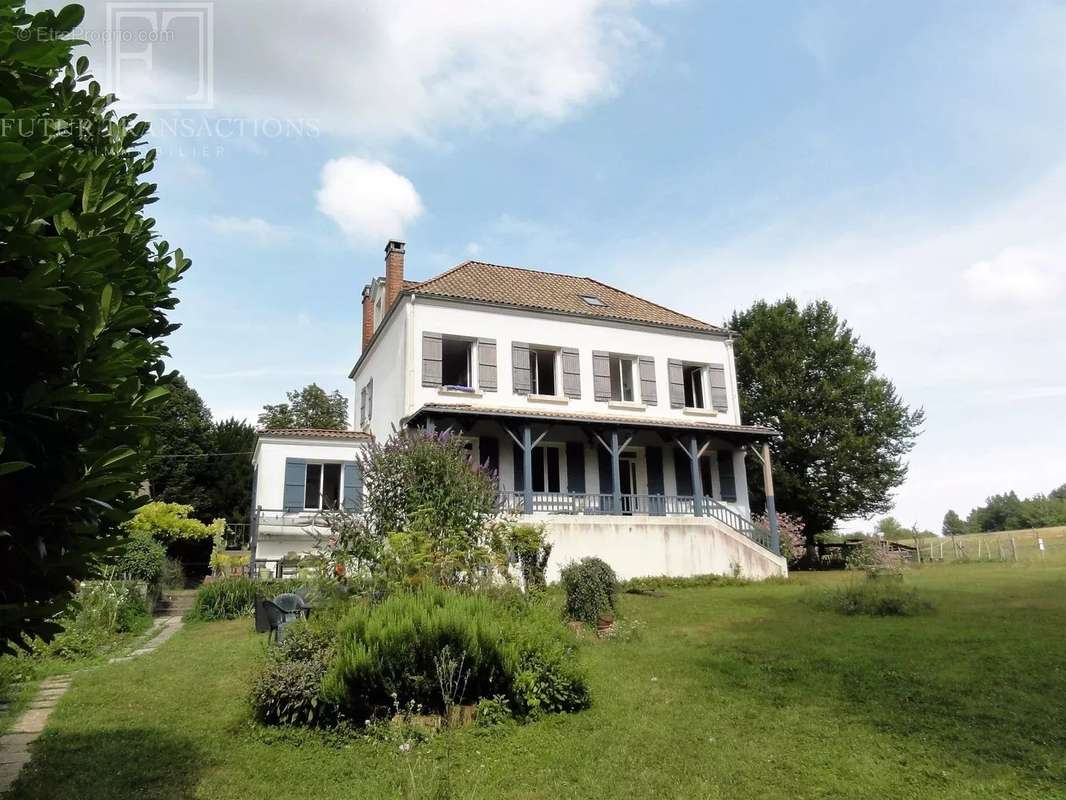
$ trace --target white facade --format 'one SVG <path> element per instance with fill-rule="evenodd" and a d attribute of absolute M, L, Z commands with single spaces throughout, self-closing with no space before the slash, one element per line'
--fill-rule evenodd
<path fill-rule="evenodd" d="M 314 516 L 314 508 L 293 509 L 299 470 L 293 463 L 351 464 L 370 438 L 383 442 L 404 427 L 445 425 L 468 440 L 474 458 L 497 469 L 505 508 L 538 514 L 556 548 L 550 572 L 555 575 L 563 559 L 600 554 L 626 577 L 655 574 L 685 575 L 729 571 L 737 561 L 751 578 L 783 573 L 785 563 L 753 540 L 746 476 L 747 443 L 766 430 L 745 428 L 741 419 L 732 342 L 727 331 L 652 324 L 419 294 L 418 287 L 401 293 L 390 309 L 383 278 L 370 283 L 363 308 L 373 332 L 350 375 L 354 386 L 353 429 L 342 438 L 324 432 L 261 438 L 256 450 L 256 505 L 261 508 L 255 558 L 280 561 L 289 552 L 307 552 L 316 531 L 298 527 Z M 314 468 L 306 472 L 305 487 L 322 478 Z M 617 435 L 618 450 L 604 446 Z M 535 436 L 528 449 L 520 437 Z M 700 454 L 691 460 L 684 447 Z M 694 519 L 701 511 L 712 518 Z"/>

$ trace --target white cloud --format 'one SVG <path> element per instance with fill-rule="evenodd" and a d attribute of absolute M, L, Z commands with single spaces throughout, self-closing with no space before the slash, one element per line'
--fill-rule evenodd
<path fill-rule="evenodd" d="M 378 243 L 390 238 L 402 238 L 404 228 L 419 217 L 423 210 L 422 202 L 411 181 L 381 163 L 350 156 L 328 161 L 322 169 L 320 190 L 316 194 L 318 209 L 335 221 L 345 234 L 355 243 Z"/>
<path fill-rule="evenodd" d="M 991 303 L 1011 302 L 1021 305 L 1043 304 L 1054 300 L 1061 289 L 1066 271 L 1066 261 L 1059 260 L 1043 251 L 1026 247 L 1007 247 L 992 259 L 974 263 L 964 272 L 964 279 L 970 292 L 980 300 Z M 1057 258 L 1062 259 L 1064 254 L 1060 253 Z"/>
<path fill-rule="evenodd" d="M 928 420 L 912 454 L 910 479 L 898 492 L 895 513 L 900 519 L 936 529 L 949 506 L 963 514 L 990 494 L 1012 488 L 1025 495 L 1055 487 L 1053 453 L 1066 447 L 1066 428 L 1060 424 L 1062 388 L 1054 370 L 1066 360 L 1066 336 L 1061 305 L 1066 288 L 1066 234 L 1061 223 L 1066 201 L 1065 163 L 1023 189 L 966 220 L 929 220 L 926 227 L 916 229 L 910 220 L 860 220 L 849 207 L 807 209 L 714 247 L 675 241 L 668 264 L 662 261 L 661 240 L 624 240 L 598 254 L 603 270 L 589 265 L 590 274 L 616 274 L 619 285 L 713 323 L 761 298 L 772 300 L 790 293 L 802 302 L 825 297 L 877 353 L 879 370 L 893 380 L 907 404 L 926 407 Z M 656 279 L 650 286 L 646 280 L 648 263 L 656 263 Z"/>
<path fill-rule="evenodd" d="M 291 239 L 293 232 L 289 228 L 271 223 L 258 217 L 242 217 L 213 215 L 207 219 L 208 227 L 220 234 L 238 236 L 262 244 L 277 244 Z"/>
<path fill-rule="evenodd" d="M 557 121 L 588 103 L 615 91 L 618 76 L 634 49 L 653 40 L 635 17 L 636 0 L 454 0 L 444 3 L 433 0 L 323 0 L 301 5 L 297 13 L 286 0 L 230 0 L 214 4 L 214 104 L 218 112 L 258 118 L 317 119 L 325 131 L 384 138 L 435 136 L 442 127 L 471 127 L 499 121 Z M 195 35 L 177 36 L 170 53 L 162 43 L 154 46 L 151 73 L 138 77 L 136 63 L 126 62 L 121 97 L 135 106 L 139 95 L 152 98 L 162 87 L 178 98 L 190 66 L 195 64 Z M 89 0 L 85 28 L 104 30 L 105 0 Z M 103 53 L 93 55 L 100 60 L 96 72 L 103 73 Z"/>

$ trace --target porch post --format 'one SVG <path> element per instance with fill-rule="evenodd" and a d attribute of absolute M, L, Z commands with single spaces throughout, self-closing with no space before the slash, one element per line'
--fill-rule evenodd
<path fill-rule="evenodd" d="M 533 514 L 533 507 L 532 448 L 533 450 L 531 427 L 530 423 L 522 425 L 522 435 L 524 490 L 524 513 L 529 514 Z"/>
<path fill-rule="evenodd" d="M 766 510 L 771 536 L 771 549 L 773 553 L 780 555 L 780 536 L 775 504 L 774 492 L 770 456 L 770 448 L 765 442 L 762 446 L 762 459 L 764 487 L 766 502 Z"/>
<path fill-rule="evenodd" d="M 693 489 L 694 511 L 694 515 L 698 517 L 703 516 L 703 490 L 701 473 L 699 467 L 699 448 L 696 435 L 690 435 L 688 444 L 690 461 L 691 477 Z"/>
<path fill-rule="evenodd" d="M 610 448 L 613 490 L 613 509 L 616 514 L 620 514 L 622 510 L 622 504 L 620 486 L 620 451 L 618 433 L 617 429 L 612 429 L 610 436 Z"/>

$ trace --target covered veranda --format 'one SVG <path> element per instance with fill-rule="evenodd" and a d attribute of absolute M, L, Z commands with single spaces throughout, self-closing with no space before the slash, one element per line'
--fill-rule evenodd
<path fill-rule="evenodd" d="M 560 515 L 684 516 L 713 517 L 775 553 L 780 552 L 773 497 L 768 441 L 778 433 L 769 427 L 720 424 L 710 421 L 665 419 L 547 409 L 513 409 L 454 404 L 427 404 L 406 420 L 406 426 L 437 433 L 446 432 L 463 437 L 478 463 L 498 473 L 502 507 L 517 514 Z M 749 455 L 761 462 L 769 526 L 765 529 L 751 522 L 745 462 Z"/>

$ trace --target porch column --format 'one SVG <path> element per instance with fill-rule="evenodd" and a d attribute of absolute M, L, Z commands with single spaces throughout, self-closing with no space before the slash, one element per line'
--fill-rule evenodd
<path fill-rule="evenodd" d="M 776 554 L 781 554 L 779 529 L 775 503 L 769 444 L 763 443 L 762 448 L 762 459 L 765 499 L 766 510 L 771 536 L 771 551 Z"/>
<path fill-rule="evenodd" d="M 622 513 L 622 504 L 620 486 L 620 452 L 618 432 L 617 429 L 612 429 L 610 435 L 610 450 L 613 488 L 613 509 L 616 514 Z"/>
<path fill-rule="evenodd" d="M 533 495 L 532 448 L 533 450 L 531 427 L 530 423 L 522 425 L 522 435 L 524 490 L 524 513 L 529 514 L 533 514 Z"/>
<path fill-rule="evenodd" d="M 698 517 L 703 516 L 703 490 L 701 473 L 699 467 L 699 448 L 696 436 L 691 434 L 688 441 L 692 487 L 693 485 L 694 515 Z"/>

